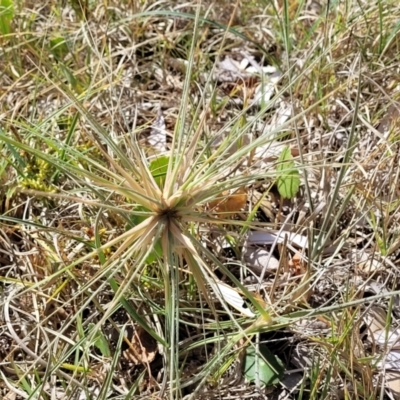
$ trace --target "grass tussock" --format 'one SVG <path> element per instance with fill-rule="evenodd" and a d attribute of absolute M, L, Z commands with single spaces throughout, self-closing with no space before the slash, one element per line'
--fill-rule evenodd
<path fill-rule="evenodd" d="M 0 375 L 0 397 L 6 399 L 207 399 L 232 398 L 273 399 L 374 399 L 400 395 L 400 377 L 396 351 L 398 310 L 399 208 L 398 59 L 400 10 L 396 2 L 306 1 L 203 2 L 147 1 L 90 2 L 53 0 L 42 4 L 26 1 L 0 0 L 0 177 L 1 181 L 0 250 Z"/>

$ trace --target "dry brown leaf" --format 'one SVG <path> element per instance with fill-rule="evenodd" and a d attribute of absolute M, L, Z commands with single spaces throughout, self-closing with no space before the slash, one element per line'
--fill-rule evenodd
<path fill-rule="evenodd" d="M 377 129 L 380 133 L 385 134 L 399 125 L 400 119 L 400 113 L 399 109 L 395 104 L 391 104 L 387 110 L 379 125 Z"/>
<path fill-rule="evenodd" d="M 294 271 L 294 275 L 298 276 L 302 275 L 302 279 L 297 288 L 293 291 L 292 296 L 293 301 L 296 302 L 300 300 L 307 303 L 312 293 L 312 288 L 311 288 L 309 279 L 310 277 L 310 272 L 305 261 L 304 261 L 299 253 L 296 253 L 293 257 L 288 263 L 293 270 Z"/>
<path fill-rule="evenodd" d="M 240 188 L 232 193 L 225 191 L 221 194 L 217 200 L 214 200 L 208 203 L 208 208 L 217 214 L 217 217 L 227 218 L 231 217 L 242 210 L 245 206 L 247 201 L 247 193 L 245 188 Z"/>
<path fill-rule="evenodd" d="M 292 269 L 295 276 L 298 276 L 304 274 L 306 271 L 306 267 L 305 263 L 302 259 L 300 254 L 296 253 L 288 263 L 290 268 Z"/>
<path fill-rule="evenodd" d="M 366 324 L 369 331 L 369 335 L 372 335 L 379 331 L 384 329 L 386 324 L 387 317 L 387 313 L 386 312 L 382 307 L 376 306 L 372 306 L 366 316 L 365 319 Z"/>
<path fill-rule="evenodd" d="M 155 358 L 158 349 L 155 340 L 151 337 L 149 333 L 145 331 L 142 327 L 138 326 L 136 329 L 131 341 L 129 349 L 125 350 L 123 353 L 124 357 L 131 361 L 136 365 L 143 364 L 148 364 L 152 362 Z"/>

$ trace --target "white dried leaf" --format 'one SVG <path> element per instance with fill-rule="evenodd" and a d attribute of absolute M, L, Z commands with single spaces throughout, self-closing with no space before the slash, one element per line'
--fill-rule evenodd
<path fill-rule="evenodd" d="M 165 153 L 167 151 L 166 140 L 166 126 L 164 117 L 162 112 L 160 107 L 156 118 L 152 125 L 150 134 L 148 138 L 148 142 L 152 145 L 155 150 L 161 153 Z"/>
<path fill-rule="evenodd" d="M 394 399 L 396 400 L 400 400 L 400 372 L 398 371 L 385 371 L 384 377 L 384 381 L 385 387 L 389 388 Z"/>
<path fill-rule="evenodd" d="M 267 83 L 260 83 L 256 88 L 254 93 L 253 100 L 255 104 L 259 105 L 267 103 L 271 99 L 273 95 L 275 90 L 275 86 L 273 83 L 269 82 Z"/>
<path fill-rule="evenodd" d="M 283 243 L 285 240 L 285 236 L 287 236 L 287 242 L 300 248 L 308 248 L 308 239 L 306 236 L 286 231 L 271 231 L 266 232 L 262 232 L 258 231 L 250 232 L 247 239 L 247 244 L 262 245 L 271 245 L 276 242 L 277 243 Z"/>
<path fill-rule="evenodd" d="M 234 60 L 230 57 L 226 56 L 224 60 L 218 63 L 218 65 L 219 69 L 235 73 L 237 74 L 243 71 L 246 65 L 243 66 L 242 64 Z"/>
<path fill-rule="evenodd" d="M 354 264 L 361 270 L 366 273 L 370 273 L 375 272 L 385 267 L 384 263 L 380 260 L 380 256 L 377 254 L 371 254 L 363 250 L 359 250 L 353 249 L 350 254 L 349 257 Z"/>
<path fill-rule="evenodd" d="M 270 79 L 273 83 L 277 83 L 276 78 L 278 76 L 280 77 L 281 75 L 274 66 L 264 66 L 266 67 L 254 66 L 253 65 L 245 69 L 249 73 L 256 74 L 256 73 L 265 75 L 269 75 L 273 74 L 274 75 Z"/>
<path fill-rule="evenodd" d="M 382 270 L 384 267 L 384 263 L 376 259 L 369 259 L 368 261 L 363 264 L 360 264 L 359 267 L 362 271 L 368 274 L 370 274 L 379 270 Z"/>
<path fill-rule="evenodd" d="M 245 57 L 244 59 L 242 59 L 239 65 L 240 72 L 241 71 L 243 71 L 249 73 L 249 70 L 248 72 L 247 68 L 249 65 L 249 59 L 248 61 Z"/>
<path fill-rule="evenodd" d="M 384 329 L 386 322 L 387 314 L 385 310 L 381 307 L 376 306 L 372 306 L 369 311 L 365 318 L 365 321 L 368 328 L 369 332 L 373 334 L 379 331 Z"/>
<path fill-rule="evenodd" d="M 258 64 L 252 56 L 245 55 L 245 56 L 240 62 L 235 60 L 229 56 L 226 56 L 223 61 L 218 62 L 215 76 L 218 81 L 223 82 L 230 82 L 235 81 L 238 79 L 245 79 L 255 75 L 262 75 L 264 79 L 268 82 L 276 83 L 279 79 L 281 75 L 274 66 L 267 66 L 263 67 Z M 274 74 L 273 78 L 270 79 L 268 75 L 272 74 Z"/>
<path fill-rule="evenodd" d="M 291 116 L 292 112 L 292 105 L 284 102 L 281 102 L 279 108 L 272 118 L 270 124 L 266 125 L 263 131 L 263 134 L 267 134 L 274 131 L 275 130 L 279 129 Z"/>
<path fill-rule="evenodd" d="M 391 370 L 400 371 L 400 351 L 398 350 L 392 350 L 377 364 L 378 367 L 387 370 Z"/>
<path fill-rule="evenodd" d="M 245 52 L 241 52 L 244 58 L 242 61 L 241 65 L 243 65 L 247 72 L 251 74 L 269 75 L 278 73 L 276 67 L 272 66 L 260 66 L 260 64 L 255 60 L 254 56 L 249 55 Z"/>
<path fill-rule="evenodd" d="M 367 262 L 370 257 L 370 255 L 364 250 L 355 249 L 351 249 L 348 256 L 351 261 L 352 262 L 358 266 Z"/>
<path fill-rule="evenodd" d="M 175 76 L 170 73 L 165 69 L 160 69 L 162 68 L 155 67 L 154 70 L 154 75 L 156 79 L 161 85 L 176 89 L 182 89 L 183 87 L 182 79 L 178 76 Z"/>
<path fill-rule="evenodd" d="M 234 60 L 230 57 L 226 55 L 225 59 L 217 64 L 217 69 L 215 77 L 218 81 L 223 82 L 232 82 L 238 79 L 242 79 L 248 77 L 244 70 L 244 65 Z"/>
<path fill-rule="evenodd" d="M 400 331 L 398 330 L 392 330 L 380 329 L 373 333 L 374 342 L 381 346 L 387 346 L 391 348 L 396 348 L 396 349 L 400 348 L 400 343 L 398 343 L 398 342 L 400 338 Z"/>
<path fill-rule="evenodd" d="M 375 281 L 367 282 L 367 284 L 363 278 L 362 280 L 362 284 L 364 287 L 366 291 L 371 292 L 375 294 L 382 294 L 389 293 L 389 292 L 386 288 L 385 284 L 383 283 L 379 283 Z"/>
<path fill-rule="evenodd" d="M 237 291 L 229 286 L 223 283 L 216 283 L 216 290 L 218 290 L 222 296 L 223 299 L 231 306 L 244 315 L 250 318 L 254 317 L 255 315 L 246 305 L 245 301 L 243 299 Z"/>

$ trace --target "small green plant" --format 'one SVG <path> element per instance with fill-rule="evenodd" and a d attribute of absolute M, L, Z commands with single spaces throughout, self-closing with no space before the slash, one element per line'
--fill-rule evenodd
<path fill-rule="evenodd" d="M 296 195 L 299 189 L 300 183 L 300 179 L 298 170 L 295 166 L 291 152 L 289 147 L 285 147 L 282 151 L 278 160 L 277 173 L 277 182 L 278 190 L 282 197 L 291 199 Z"/>
<path fill-rule="evenodd" d="M 104 335 L 101 331 L 94 328 L 95 324 L 92 323 L 87 325 L 89 330 L 88 333 L 90 334 L 92 329 L 95 329 L 95 332 L 93 337 L 94 341 L 94 345 L 101 353 L 103 357 L 110 357 L 111 353 L 110 348 L 108 344 L 108 341 Z"/>
<path fill-rule="evenodd" d="M 0 33 L 3 35 L 7 35 L 11 33 L 12 31 L 11 23 L 13 19 L 14 15 L 14 5 L 12 0 L 0 0 Z"/>
<path fill-rule="evenodd" d="M 277 383 L 282 379 L 284 368 L 282 361 L 277 356 L 273 355 L 265 345 L 260 345 L 258 351 L 252 346 L 247 347 L 246 351 L 244 367 L 244 371 L 246 378 L 249 382 L 257 382 L 258 385 L 269 386 Z"/>

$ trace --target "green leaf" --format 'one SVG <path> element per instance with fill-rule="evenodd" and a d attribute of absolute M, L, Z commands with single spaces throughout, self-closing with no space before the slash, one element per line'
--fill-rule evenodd
<path fill-rule="evenodd" d="M 68 55 L 69 51 L 69 49 L 64 38 L 62 37 L 55 37 L 57 38 L 50 39 L 50 50 L 53 54 L 56 57 L 61 60 L 62 60 Z"/>
<path fill-rule="evenodd" d="M 168 167 L 169 160 L 169 156 L 160 156 L 150 162 L 149 167 L 149 169 L 152 175 L 160 189 L 164 188 L 165 179 Z"/>
<path fill-rule="evenodd" d="M 111 352 L 107 340 L 103 334 L 100 330 L 97 330 L 94 336 L 94 345 L 101 353 L 103 357 L 111 357 Z M 89 329 L 89 333 L 95 326 L 95 324 L 91 323 L 88 324 Z"/>
<path fill-rule="evenodd" d="M 82 93 L 83 89 L 79 82 L 76 78 L 73 72 L 65 65 L 61 63 L 60 64 L 60 68 L 71 87 L 79 93 Z"/>
<path fill-rule="evenodd" d="M 256 372 L 258 375 L 258 380 L 261 384 L 266 386 L 276 384 L 282 379 L 284 368 L 282 361 L 276 356 L 271 353 L 265 345 L 259 345 L 259 353 L 256 357 L 256 351 L 253 346 L 249 346 L 246 351 L 244 366 L 244 371 L 247 381 L 252 382 L 257 382 Z"/>
<path fill-rule="evenodd" d="M 14 9 L 12 0 L 0 0 L 0 33 L 4 35 L 11 33 L 11 22 L 14 16 Z"/>
<path fill-rule="evenodd" d="M 149 255 L 146 259 L 146 263 L 149 264 L 153 263 L 154 262 L 158 259 L 162 257 L 162 249 L 161 240 L 157 240 L 154 245 L 154 251 L 151 253 Z"/>
<path fill-rule="evenodd" d="M 293 198 L 297 193 L 300 185 L 300 181 L 298 169 L 295 166 L 291 153 L 290 149 L 287 145 L 282 151 L 278 160 L 277 171 L 277 182 L 278 190 L 280 194 L 283 198 Z"/>
<path fill-rule="evenodd" d="M 149 217 L 145 215 L 139 215 L 133 214 L 129 216 L 129 223 L 128 221 L 125 227 L 126 231 L 138 225 L 144 221 Z M 137 206 L 132 210 L 135 212 L 150 212 L 148 209 L 142 206 Z"/>

